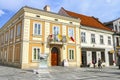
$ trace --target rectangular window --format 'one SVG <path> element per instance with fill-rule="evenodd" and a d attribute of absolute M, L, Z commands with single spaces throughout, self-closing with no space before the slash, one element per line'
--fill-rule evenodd
<path fill-rule="evenodd" d="M 91 34 L 91 43 L 95 43 L 95 34 Z"/>
<path fill-rule="evenodd" d="M 54 40 L 54 41 L 58 41 L 59 39 L 58 40 L 58 36 L 60 33 L 60 27 L 56 26 L 53 27 Z"/>
<path fill-rule="evenodd" d="M 73 28 L 69 28 L 68 31 L 68 35 L 69 37 L 73 37 L 74 39 L 74 29 Z"/>
<path fill-rule="evenodd" d="M 13 37 L 13 29 L 11 29 L 10 32 L 10 39 L 14 38 Z"/>
<path fill-rule="evenodd" d="M 54 26 L 53 29 L 53 34 L 57 35 L 60 34 L 60 28 L 58 26 Z"/>
<path fill-rule="evenodd" d="M 103 35 L 100 35 L 100 44 L 104 44 L 104 42 Z"/>
<path fill-rule="evenodd" d="M 73 49 L 69 49 L 68 53 L 69 55 L 69 60 L 74 60 L 74 50 Z"/>
<path fill-rule="evenodd" d="M 8 32 L 6 32 L 5 37 L 5 41 L 9 40 L 8 39 Z"/>
<path fill-rule="evenodd" d="M 115 31 L 119 30 L 117 29 L 117 25 L 113 26 L 115 27 Z"/>
<path fill-rule="evenodd" d="M 20 36 L 21 29 L 21 25 L 19 24 L 18 23 L 17 30 L 17 36 Z"/>
<path fill-rule="evenodd" d="M 34 23 L 34 35 L 42 35 L 42 33 L 41 30 L 42 32 L 41 28 L 41 24 L 39 23 Z"/>
<path fill-rule="evenodd" d="M 81 32 L 81 42 L 85 43 L 86 41 L 86 36 L 85 32 Z"/>
<path fill-rule="evenodd" d="M 120 38 L 116 37 L 116 46 L 119 46 L 119 39 Z"/>
<path fill-rule="evenodd" d="M 111 45 L 111 38 L 112 37 L 108 36 L 108 45 Z"/>
<path fill-rule="evenodd" d="M 33 48 L 32 60 L 37 60 L 37 62 L 40 58 L 40 48 Z"/>
<path fill-rule="evenodd" d="M 101 59 L 104 63 L 105 61 L 105 53 L 103 52 L 101 52 Z"/>

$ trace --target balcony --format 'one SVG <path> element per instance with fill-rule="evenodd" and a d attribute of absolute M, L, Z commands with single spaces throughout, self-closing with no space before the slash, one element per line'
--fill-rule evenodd
<path fill-rule="evenodd" d="M 48 42 L 49 44 L 53 44 L 64 45 L 62 44 L 66 43 L 67 39 L 66 41 L 66 36 L 53 34 L 51 35 L 49 35 L 48 38 Z"/>

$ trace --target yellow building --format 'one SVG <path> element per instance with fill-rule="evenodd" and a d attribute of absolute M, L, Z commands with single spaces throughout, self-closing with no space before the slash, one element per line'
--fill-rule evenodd
<path fill-rule="evenodd" d="M 45 5 L 44 10 L 41 10 L 25 6 L 26 7 L 21 8 L 7 23 L 0 29 L 0 63 L 13 66 L 19 67 L 23 69 L 28 68 L 37 68 L 40 61 L 39 56 L 42 54 L 48 54 L 48 66 L 57 66 L 62 65 L 62 62 L 64 59 L 69 61 L 68 62 L 69 66 L 80 66 L 81 62 L 81 58 L 80 39 L 80 28 L 79 30 L 80 24 L 80 20 L 76 18 L 66 17 L 68 16 L 62 16 L 55 13 L 50 12 L 50 7 Z"/>

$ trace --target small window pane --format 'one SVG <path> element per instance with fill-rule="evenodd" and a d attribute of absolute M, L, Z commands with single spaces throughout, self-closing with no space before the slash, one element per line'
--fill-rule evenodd
<path fill-rule="evenodd" d="M 34 49 L 34 59 L 36 59 L 36 49 Z"/>
<path fill-rule="evenodd" d="M 38 24 L 38 35 L 40 35 L 40 24 Z"/>

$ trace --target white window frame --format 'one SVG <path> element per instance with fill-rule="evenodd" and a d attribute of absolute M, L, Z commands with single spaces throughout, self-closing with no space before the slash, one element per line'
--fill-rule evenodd
<path fill-rule="evenodd" d="M 91 34 L 91 43 L 95 43 L 96 43 L 95 36 L 95 34 Z M 94 36 L 93 37 L 93 35 L 94 35 Z M 93 42 L 93 41 L 94 41 L 95 42 Z"/>
<path fill-rule="evenodd" d="M 118 32 L 118 27 L 115 23 L 114 28 L 114 30 Z"/>
<path fill-rule="evenodd" d="M 17 26 L 17 31 L 16 36 L 20 36 L 21 32 L 21 24 L 20 22 Z"/>
<path fill-rule="evenodd" d="M 60 26 L 55 25 L 52 27 L 52 34 L 54 34 L 54 39 L 56 41 L 60 40 L 58 39 L 58 34 L 60 34 Z M 56 27 L 57 31 L 54 30 L 54 28 Z M 55 33 L 56 31 L 57 33 Z M 58 32 L 57 31 L 58 31 Z"/>
<path fill-rule="evenodd" d="M 34 22 L 33 25 L 33 35 L 36 36 L 41 36 L 42 34 L 42 23 L 38 22 Z M 35 34 L 35 24 L 37 24 L 37 32 Z M 39 30 L 38 32 L 38 25 L 40 25 L 40 34 L 38 34 Z"/>
<path fill-rule="evenodd" d="M 11 29 L 10 32 L 10 39 L 13 39 L 13 29 Z"/>
<path fill-rule="evenodd" d="M 39 61 L 40 59 L 41 48 L 39 47 L 32 47 L 32 61 Z M 34 59 L 34 49 L 38 50 L 39 48 L 39 56 L 37 51 L 36 55 L 37 53 L 36 58 L 37 59 Z M 39 57 L 39 58 L 38 59 L 38 57 Z"/>
<path fill-rule="evenodd" d="M 75 60 L 75 50 L 74 49 L 70 49 L 69 47 L 68 52 L 68 60 Z M 73 51 L 73 53 L 70 53 L 70 51 Z"/>
<path fill-rule="evenodd" d="M 52 33 L 56 35 L 60 34 L 60 26 L 54 25 L 52 28 Z M 58 34 L 55 33 L 54 28 L 55 27 L 59 28 L 58 29 Z"/>
<path fill-rule="evenodd" d="M 7 50 L 5 50 L 4 59 L 7 60 Z"/>
<path fill-rule="evenodd" d="M 73 37 L 74 39 L 74 28 L 68 28 L 68 35 L 69 37 Z M 71 36 L 71 29 L 73 32 Z"/>
<path fill-rule="evenodd" d="M 8 41 L 8 32 L 6 32 L 5 35 L 5 41 Z"/>
<path fill-rule="evenodd" d="M 111 38 L 112 37 L 108 36 L 108 45 L 111 45 Z"/>
<path fill-rule="evenodd" d="M 104 39 L 103 35 L 100 35 L 100 44 L 104 44 Z"/>
<path fill-rule="evenodd" d="M 81 32 L 81 42 L 84 43 L 86 42 L 86 33 L 85 32 Z"/>

